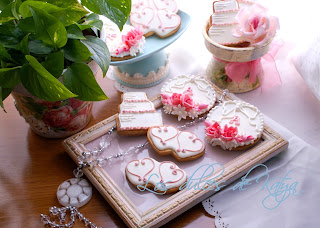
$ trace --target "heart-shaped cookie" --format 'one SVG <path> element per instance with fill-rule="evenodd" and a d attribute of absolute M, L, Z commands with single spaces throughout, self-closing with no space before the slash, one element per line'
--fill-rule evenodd
<path fill-rule="evenodd" d="M 204 154 L 205 150 L 205 146 L 203 142 L 194 134 L 190 132 L 186 131 L 179 131 L 176 127 L 167 125 L 168 126 L 155 127 L 149 128 L 147 135 L 150 144 L 155 151 L 160 155 L 167 155 L 171 154 L 179 161 L 187 161 L 196 159 L 200 157 Z"/>
<path fill-rule="evenodd" d="M 147 187 L 147 189 L 151 192 L 163 194 L 173 193 L 179 191 L 179 187 L 187 181 L 187 176 L 185 172 L 181 169 L 174 163 L 170 161 L 161 162 L 161 163 L 151 158 L 142 158 L 144 159 L 130 161 L 127 165 L 125 170 L 126 176 L 130 183 L 137 187 L 141 191 L 145 191 Z"/>

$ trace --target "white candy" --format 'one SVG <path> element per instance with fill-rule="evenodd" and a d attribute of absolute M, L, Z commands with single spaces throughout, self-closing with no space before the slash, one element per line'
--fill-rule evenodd
<path fill-rule="evenodd" d="M 87 180 L 79 178 L 71 178 L 62 183 L 58 188 L 57 193 L 57 197 L 60 204 L 64 206 L 68 206 L 81 207 L 85 205 L 91 198 L 92 194 L 92 188 L 88 182 Z"/>

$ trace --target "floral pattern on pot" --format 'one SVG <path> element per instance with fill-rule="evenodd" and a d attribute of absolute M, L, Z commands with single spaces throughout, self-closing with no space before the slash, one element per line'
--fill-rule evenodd
<path fill-rule="evenodd" d="M 43 100 L 33 97 L 23 96 L 17 93 L 13 93 L 13 98 L 14 96 L 16 106 L 21 116 L 23 116 L 27 123 L 29 123 L 34 132 L 44 137 L 51 138 L 61 138 L 69 136 L 81 130 L 86 126 L 90 119 L 91 115 L 91 111 L 93 102 L 83 101 L 78 100 L 74 98 L 70 98 L 65 100 L 53 102 Z"/>

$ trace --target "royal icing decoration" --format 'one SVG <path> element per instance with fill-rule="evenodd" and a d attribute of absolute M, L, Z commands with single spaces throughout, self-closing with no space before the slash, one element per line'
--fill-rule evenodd
<path fill-rule="evenodd" d="M 224 149 L 228 149 L 230 150 L 237 147 L 251 144 L 257 139 L 261 137 L 264 127 L 264 122 L 262 113 L 254 106 L 250 104 L 240 101 L 226 101 L 211 110 L 205 122 L 206 137 L 209 143 L 213 145 L 213 146 L 218 145 Z"/>
<path fill-rule="evenodd" d="M 104 28 L 101 32 L 101 37 L 106 43 L 108 47 L 111 57 L 117 57 L 121 58 L 127 56 L 136 56 L 138 52 L 143 52 L 143 48 L 145 44 L 145 38 L 139 26 L 135 28 L 135 27 L 125 24 L 122 31 L 120 31 L 117 25 L 110 20 L 104 17 L 101 17 L 103 21 Z"/>
<path fill-rule="evenodd" d="M 195 156 L 204 152 L 205 148 L 204 143 L 194 134 L 190 132 L 186 131 L 179 131 L 176 127 L 172 126 L 164 126 L 160 127 L 152 127 L 148 132 L 148 139 L 151 139 L 150 143 L 153 144 L 156 149 L 160 151 L 169 150 L 173 153 L 175 157 L 183 158 L 187 158 Z"/>
<path fill-rule="evenodd" d="M 179 188 L 182 184 L 186 182 L 187 176 L 185 172 L 181 169 L 174 163 L 170 161 L 159 162 L 151 158 L 142 158 L 144 159 L 130 161 L 127 165 L 125 170 L 127 178 L 128 178 L 129 182 L 136 186 L 141 185 L 145 185 L 146 183 L 150 184 L 155 187 L 160 183 L 164 184 L 167 191 L 174 188 Z"/>
<path fill-rule="evenodd" d="M 246 0 L 246 4 L 238 4 L 238 1 L 234 0 L 228 1 L 217 1 L 213 2 L 213 13 L 210 19 L 211 23 L 211 26 L 208 31 L 208 34 L 211 39 L 216 42 L 223 45 L 228 45 L 241 43 L 246 41 L 244 38 L 238 37 L 232 35 L 233 31 L 236 30 L 239 25 L 235 18 L 239 11 L 240 7 L 247 7 L 249 3 Z"/>
<path fill-rule="evenodd" d="M 152 35 L 154 33 L 161 37 L 165 37 L 176 31 L 180 27 L 181 21 L 180 17 L 177 15 L 178 9 L 176 2 L 173 0 L 133 0 L 132 3 L 130 18 L 130 23 L 135 27 L 140 26 L 143 33 L 144 34 Z"/>
<path fill-rule="evenodd" d="M 162 87 L 161 91 L 161 95 L 163 106 L 165 113 L 170 114 L 177 115 L 179 121 L 188 117 L 193 119 L 206 112 L 210 110 L 213 106 L 216 100 L 215 92 L 212 86 L 206 80 L 199 76 L 191 76 L 181 75 L 177 77 L 172 79 L 171 79 Z"/>
<path fill-rule="evenodd" d="M 146 92 L 128 92 L 123 94 L 123 101 L 120 105 L 120 112 L 118 116 L 119 120 L 119 125 L 120 130 L 136 130 L 147 129 L 153 126 L 163 126 L 161 114 L 157 113 L 152 102 L 147 98 Z"/>

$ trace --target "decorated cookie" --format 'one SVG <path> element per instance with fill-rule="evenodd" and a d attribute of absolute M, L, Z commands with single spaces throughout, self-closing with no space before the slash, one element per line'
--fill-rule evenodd
<path fill-rule="evenodd" d="M 200 157 L 204 154 L 205 150 L 205 145 L 194 133 L 186 131 L 179 131 L 176 127 L 172 126 L 163 126 L 161 127 L 155 127 L 149 128 L 147 136 L 149 142 L 154 150 L 160 155 L 166 155 L 171 154 L 179 161 L 187 161 L 196 159 Z"/>
<path fill-rule="evenodd" d="M 213 88 L 210 83 L 203 78 L 199 76 L 193 76 L 181 75 L 174 78 L 165 83 L 161 90 L 161 95 L 164 111 L 165 113 L 174 115 L 178 116 L 178 120 L 189 118 L 194 119 L 203 114 L 209 111 L 214 105 L 216 100 L 216 96 Z"/>
<path fill-rule="evenodd" d="M 264 122 L 262 113 L 254 106 L 250 104 L 240 101 L 226 101 L 211 110 L 205 122 L 205 127 L 206 137 L 209 143 L 215 146 L 217 145 L 226 150 L 240 150 L 245 149 L 251 146 L 257 142 L 261 138 L 264 127 Z"/>
<path fill-rule="evenodd" d="M 134 57 L 140 52 L 142 52 L 145 44 L 145 38 L 139 26 L 135 27 L 125 24 L 122 31 L 120 31 L 117 25 L 107 18 L 103 17 L 104 28 L 101 33 L 101 37 L 106 43 L 108 47 L 111 56 L 111 60 L 114 61 L 129 59 Z"/>
<path fill-rule="evenodd" d="M 177 16 L 178 8 L 176 2 L 173 0 L 133 0 L 132 3 L 130 18 L 130 23 L 135 27 L 140 26 L 143 33 L 145 37 L 151 36 L 155 33 L 158 37 L 164 38 L 169 36 L 173 34 L 179 30 L 181 24 L 181 20 L 178 14 Z"/>
<path fill-rule="evenodd" d="M 158 126 L 162 126 L 163 124 L 161 114 L 157 113 L 152 102 L 148 98 L 145 92 L 127 92 L 122 95 L 122 102 L 119 106 L 119 113 L 116 119 L 117 127 L 118 134 L 123 135 L 137 135 L 146 134 L 149 127 Z"/>
<path fill-rule="evenodd" d="M 135 186 L 145 186 L 149 189 L 156 192 L 163 194 L 173 193 L 178 191 L 180 186 L 187 181 L 187 176 L 185 172 L 181 169 L 174 163 L 170 161 L 159 162 L 151 158 L 142 158 L 144 159 L 130 161 L 127 165 L 125 170 L 126 176 L 129 182 Z"/>

